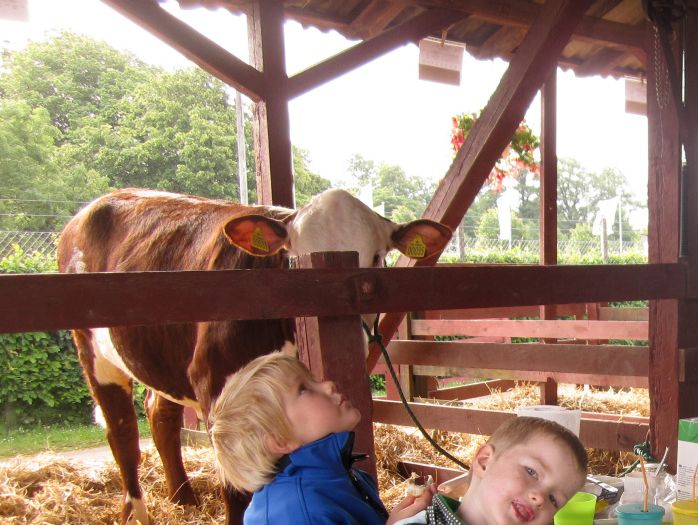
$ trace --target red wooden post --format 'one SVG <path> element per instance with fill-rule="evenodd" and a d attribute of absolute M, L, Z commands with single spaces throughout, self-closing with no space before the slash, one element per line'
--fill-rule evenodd
<path fill-rule="evenodd" d="M 262 100 L 255 104 L 253 117 L 258 201 L 262 204 L 272 204 L 294 208 L 292 153 L 290 138 L 290 122 L 288 106 L 288 78 L 285 66 L 285 54 L 283 25 L 284 19 L 283 3 L 275 0 L 254 0 L 248 13 L 248 32 L 251 64 L 263 73 L 263 87 Z"/>
<path fill-rule="evenodd" d="M 654 456 L 662 455 L 666 445 L 670 447 L 669 465 L 673 472 L 676 464 L 677 423 L 679 418 L 698 415 L 698 384 L 692 364 L 698 344 L 698 326 L 695 321 L 698 316 L 698 303 L 695 299 L 683 300 L 651 300 L 649 321 L 650 333 L 650 426 Z M 661 48 L 655 53 L 655 35 L 653 27 L 649 25 L 647 42 L 648 50 L 648 82 L 647 89 L 649 160 L 649 263 L 679 261 L 679 233 L 681 226 L 681 155 L 679 140 L 679 123 L 673 107 L 671 87 L 667 85 L 667 75 Z M 685 88 L 688 124 L 695 130 L 698 123 L 696 90 L 698 86 L 698 59 L 696 30 L 698 19 L 695 9 L 689 9 L 685 48 L 686 80 Z M 693 276 L 698 260 L 698 212 L 691 203 L 698 191 L 695 165 L 689 165 L 684 190 L 687 199 L 685 229 L 688 251 L 686 259 L 689 269 L 689 276 Z M 681 382 L 680 349 L 686 349 L 686 379 Z M 688 159 L 695 158 L 695 137 L 688 137 Z M 689 289 L 695 290 L 695 281 L 689 277 Z M 682 42 L 680 37 L 673 42 Z"/>
<path fill-rule="evenodd" d="M 542 88 L 541 119 L 542 123 L 541 142 L 540 204 L 540 265 L 552 265 L 557 264 L 557 160 L 556 147 L 557 129 L 556 125 L 557 93 L 557 67 L 555 66 Z M 553 405 L 558 405 L 558 391 L 557 382 L 549 377 L 546 382 L 540 384 L 540 404 Z M 540 320 L 556 319 L 556 305 L 542 305 L 540 309 Z M 545 343 L 555 343 L 556 339 L 545 339 Z"/>
<path fill-rule="evenodd" d="M 343 316 L 311 317 L 300 318 L 296 321 L 299 358 L 306 364 L 317 380 L 331 380 L 335 382 L 340 392 L 344 393 L 361 412 L 362 418 L 356 430 L 356 438 L 355 451 L 369 454 L 369 458 L 361 463 L 361 468 L 376 477 L 375 455 L 372 422 L 372 398 L 366 365 L 365 352 L 366 344 L 359 314 Z M 302 255 L 295 264 L 299 268 L 350 268 L 358 266 L 358 254 L 354 252 L 324 252 Z"/>

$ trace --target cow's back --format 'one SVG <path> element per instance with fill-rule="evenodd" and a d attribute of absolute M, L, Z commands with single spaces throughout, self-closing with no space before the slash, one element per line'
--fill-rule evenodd
<path fill-rule="evenodd" d="M 223 225 L 232 218 L 252 212 L 283 219 L 291 212 L 282 208 L 252 207 L 224 201 L 145 190 L 125 189 L 108 194 L 94 201 L 74 217 L 65 227 L 58 244 L 59 271 L 67 273 L 277 268 L 284 266 L 284 253 L 266 257 L 254 257 L 243 252 L 231 244 L 223 233 Z M 288 329 L 278 321 L 187 323 L 156 326 L 119 327 L 110 329 L 110 337 L 120 360 L 119 366 L 144 384 L 174 399 L 195 399 L 197 395 L 190 382 L 189 374 L 195 349 L 201 354 L 198 358 L 198 374 L 204 367 L 206 387 L 207 397 L 215 390 L 223 377 L 257 355 L 268 352 L 283 345 Z M 231 301 L 251 301 L 255 298 L 231 297 Z"/>

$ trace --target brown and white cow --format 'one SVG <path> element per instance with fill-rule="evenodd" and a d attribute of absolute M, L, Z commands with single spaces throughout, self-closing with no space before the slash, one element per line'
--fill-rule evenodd
<path fill-rule="evenodd" d="M 270 206 L 245 206 L 230 202 L 147 190 L 125 189 L 98 198 L 78 213 L 63 230 L 58 246 L 59 270 L 66 273 L 280 268 L 287 267 L 288 256 L 320 251 L 358 251 L 361 267 L 382 266 L 385 254 L 393 248 L 426 258 L 441 251 L 452 234 L 446 226 L 422 219 L 401 226 L 382 217 L 343 190 L 328 190 L 297 211 Z M 197 504 L 182 463 L 180 441 L 183 407 L 192 406 L 205 420 L 213 400 L 221 390 L 228 375 L 253 358 L 295 341 L 292 321 L 268 320 L 234 321 L 194 322 L 181 324 L 73 330 L 73 335 L 90 389 L 105 418 L 108 440 L 121 474 L 124 493 L 121 524 L 150 523 L 137 475 L 140 454 L 136 417 L 132 402 L 132 379 L 149 387 L 146 410 L 154 442 L 163 462 L 170 499 L 181 504 Z M 227 523 L 241 523 L 246 497 L 226 492 Z M 232 301 L 251 301 L 245 297 L 232 297 Z"/>

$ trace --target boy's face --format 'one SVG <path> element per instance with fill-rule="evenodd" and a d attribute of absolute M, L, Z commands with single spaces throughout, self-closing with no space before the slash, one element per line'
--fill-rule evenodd
<path fill-rule="evenodd" d="M 552 523 L 554 515 L 581 486 L 583 479 L 572 452 L 560 441 L 543 434 L 533 435 L 524 442 L 507 449 L 503 453 L 492 452 L 492 446 L 486 445 L 476 455 L 473 465 L 473 475 L 480 477 L 477 501 L 469 502 L 477 507 L 469 510 L 479 513 L 473 523 L 493 525 L 520 524 L 541 525 Z M 464 507 L 463 512 L 470 511 Z"/>
<path fill-rule="evenodd" d="M 318 382 L 308 378 L 297 378 L 284 396 L 284 407 L 286 415 L 293 433 L 293 442 L 291 450 L 326 436 L 331 433 L 350 431 L 354 429 L 361 419 L 361 414 L 344 395 L 338 392 L 335 384 L 331 381 Z"/>

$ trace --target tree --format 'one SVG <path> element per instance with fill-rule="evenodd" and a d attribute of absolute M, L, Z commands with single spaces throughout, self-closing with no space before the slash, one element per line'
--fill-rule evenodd
<path fill-rule="evenodd" d="M 371 186 L 373 194 L 373 201 L 376 206 L 383 204 L 385 216 L 396 222 L 405 222 L 416 219 L 422 215 L 434 191 L 434 185 L 420 177 L 408 176 L 400 166 L 383 163 L 377 165 L 374 161 L 364 158 L 359 154 L 355 154 L 348 160 L 348 169 L 349 181 L 343 182 L 343 186 L 349 190 L 357 193 L 367 186 Z"/>
<path fill-rule="evenodd" d="M 58 202 L 46 202 L 51 196 L 53 201 L 59 200 L 51 193 L 57 185 L 58 174 L 51 157 L 55 149 L 54 141 L 59 132 L 51 123 L 49 112 L 42 108 L 32 109 L 26 102 L 0 99 L 0 191 L 0 228 L 8 230 L 40 229 L 49 231 L 54 228 L 64 207 Z"/>
<path fill-rule="evenodd" d="M 310 161 L 309 153 L 304 149 L 293 146 L 293 156 L 294 178 L 296 207 L 300 207 L 306 204 L 312 196 L 316 195 L 331 187 L 330 181 L 312 172 L 309 167 Z"/>
<path fill-rule="evenodd" d="M 62 32 L 45 42 L 31 42 L 24 50 L 7 53 L 3 58 L 4 71 L 0 76 L 0 92 L 3 98 L 23 99 L 32 108 L 42 107 L 48 110 L 52 122 L 62 133 L 56 138 L 59 143 L 67 140 L 68 133 L 92 122 L 105 123 L 114 127 L 121 118 L 119 103 L 131 93 L 136 86 L 146 81 L 155 68 L 147 66 L 132 55 L 115 50 L 105 43 L 67 32 Z"/>

